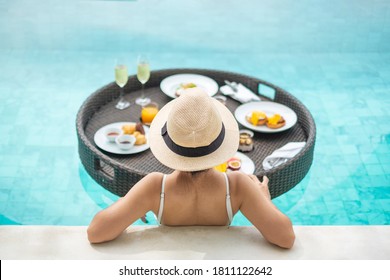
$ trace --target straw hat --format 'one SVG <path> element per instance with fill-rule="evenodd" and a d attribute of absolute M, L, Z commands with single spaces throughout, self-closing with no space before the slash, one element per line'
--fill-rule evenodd
<path fill-rule="evenodd" d="M 184 171 L 197 171 L 207 169 L 218 165 L 226 161 L 236 153 L 239 145 L 239 135 L 237 122 L 231 112 L 223 104 L 211 97 L 199 88 L 191 88 L 186 90 L 180 97 L 175 99 L 167 104 L 158 112 L 151 125 L 149 133 L 149 139 L 151 150 L 155 157 L 163 164 L 173 169 Z"/>

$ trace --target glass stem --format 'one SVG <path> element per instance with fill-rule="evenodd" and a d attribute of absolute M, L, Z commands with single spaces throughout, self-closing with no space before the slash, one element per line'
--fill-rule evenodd
<path fill-rule="evenodd" d="M 124 88 L 122 87 L 120 87 L 120 101 L 122 101 L 124 97 Z"/>
<path fill-rule="evenodd" d="M 142 89 L 141 98 L 144 99 L 145 99 L 144 88 L 144 83 L 142 83 Z"/>

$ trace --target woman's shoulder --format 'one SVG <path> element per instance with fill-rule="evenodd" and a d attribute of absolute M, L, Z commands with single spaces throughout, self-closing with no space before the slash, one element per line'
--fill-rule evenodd
<path fill-rule="evenodd" d="M 235 190 L 236 194 L 237 194 L 245 196 L 252 194 L 254 189 L 256 189 L 256 184 L 253 179 L 254 175 L 248 175 L 244 173 L 240 172 L 233 172 L 229 174 L 229 180 L 231 183 L 233 193 Z"/>
<path fill-rule="evenodd" d="M 160 183 L 162 179 L 164 175 L 165 174 L 158 172 L 152 172 L 148 174 L 143 178 L 146 179 L 149 181 L 155 182 L 160 181 Z"/>
<path fill-rule="evenodd" d="M 250 180 L 247 174 L 240 172 L 232 172 L 228 174 L 229 180 L 230 181 L 235 184 L 237 185 L 246 184 L 244 183 L 248 182 L 248 178 Z"/>
<path fill-rule="evenodd" d="M 143 191 L 144 192 L 154 192 L 160 190 L 161 188 L 162 179 L 164 174 L 157 172 L 152 172 L 143 177 L 133 188 L 139 189 Z"/>
<path fill-rule="evenodd" d="M 238 194 L 242 194 L 246 192 L 246 190 L 251 183 L 251 180 L 248 175 L 241 172 L 232 172 L 228 174 L 231 192 L 234 193 Z"/>

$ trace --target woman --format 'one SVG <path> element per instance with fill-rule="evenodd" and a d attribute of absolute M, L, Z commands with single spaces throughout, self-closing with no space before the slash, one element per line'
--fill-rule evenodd
<path fill-rule="evenodd" d="M 112 240 L 119 236 L 126 228 L 149 211 L 153 211 L 157 217 L 159 223 L 170 226 L 212 225 L 225 226 L 230 224 L 235 213 L 240 210 L 261 233 L 267 241 L 284 248 L 291 248 L 295 238 L 291 222 L 287 216 L 280 212 L 272 202 L 268 188 L 268 178 L 264 177 L 263 182 L 259 181 L 256 176 L 244 174 L 240 172 L 222 173 L 212 168 L 226 161 L 236 153 L 239 142 L 238 125 L 230 111 L 223 105 L 209 96 L 198 88 L 188 89 L 178 98 L 170 102 L 162 108 L 155 118 L 150 128 L 149 139 L 152 153 L 163 164 L 175 170 L 172 174 L 151 173 L 138 182 L 125 196 L 106 209 L 99 212 L 93 219 L 88 229 L 88 238 L 91 243 L 99 243 Z"/>

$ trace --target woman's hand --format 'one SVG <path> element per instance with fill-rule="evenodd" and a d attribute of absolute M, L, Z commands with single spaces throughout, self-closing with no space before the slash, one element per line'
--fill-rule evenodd
<path fill-rule="evenodd" d="M 263 182 L 259 182 L 261 181 L 256 177 L 258 176 L 252 175 L 248 175 L 251 180 L 256 184 L 257 187 L 258 185 L 261 191 L 265 196 L 267 198 L 270 200 L 271 200 L 271 196 L 269 190 L 268 184 L 269 180 L 268 177 L 264 176 L 263 177 Z"/>

